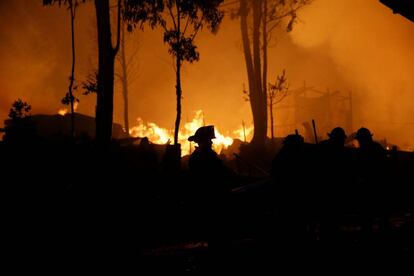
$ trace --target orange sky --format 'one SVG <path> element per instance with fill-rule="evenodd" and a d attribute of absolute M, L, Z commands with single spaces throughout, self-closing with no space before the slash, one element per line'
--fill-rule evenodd
<path fill-rule="evenodd" d="M 322 90 L 328 89 L 346 91 L 352 90 L 357 104 L 354 115 L 356 128 L 361 125 L 371 128 L 377 138 L 387 137 L 391 142 L 414 145 L 414 80 L 413 76 L 414 52 L 414 24 L 383 6 L 377 0 L 314 0 L 313 4 L 299 14 L 300 20 L 291 34 L 279 34 L 276 45 L 270 49 L 269 64 L 269 78 L 273 79 L 285 67 L 290 85 L 294 89 L 305 82 Z M 33 113 L 56 113 L 61 106 L 60 100 L 67 90 L 71 58 L 70 43 L 69 15 L 67 9 L 55 7 L 42 7 L 40 0 L 9 1 L 0 0 L 0 119 L 6 118 L 12 101 L 20 97 L 32 104 Z M 186 64 L 183 69 L 182 79 L 183 93 L 183 120 L 191 119 L 197 109 L 204 109 L 206 123 L 212 124 L 229 131 L 236 129 L 242 121 L 251 122 L 250 105 L 243 100 L 242 85 L 247 83 L 238 21 L 225 18 L 217 36 L 203 31 L 196 41 L 200 51 L 200 61 L 195 64 Z M 166 128 L 173 128 L 175 116 L 175 84 L 173 63 L 162 40 L 161 30 L 152 31 L 147 27 L 144 32 L 135 31 L 127 49 L 138 49 L 135 61 L 139 68 L 130 90 L 130 125 L 134 124 L 135 118 L 140 117 L 147 121 L 152 121 Z M 81 82 L 96 64 L 95 14 L 91 2 L 79 7 L 76 24 L 77 52 L 76 79 Z M 94 115 L 95 96 L 80 96 L 79 112 Z M 118 86 L 115 93 L 114 121 L 122 123 L 122 102 Z"/>

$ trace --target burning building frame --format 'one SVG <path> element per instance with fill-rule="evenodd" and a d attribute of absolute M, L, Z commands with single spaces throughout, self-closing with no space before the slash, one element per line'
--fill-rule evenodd
<path fill-rule="evenodd" d="M 297 130 L 300 132 L 303 131 L 306 140 L 314 142 L 314 136 L 311 124 L 312 119 L 316 122 L 317 130 L 319 135 L 329 132 L 333 127 L 340 126 L 350 133 L 353 131 L 353 114 L 352 93 L 350 92 L 347 94 L 337 90 L 331 92 L 328 88 L 325 92 L 312 86 L 307 86 L 305 83 L 303 86 L 290 91 L 287 97 L 280 103 L 275 106 L 276 110 L 276 126 L 277 136 L 284 136 Z"/>

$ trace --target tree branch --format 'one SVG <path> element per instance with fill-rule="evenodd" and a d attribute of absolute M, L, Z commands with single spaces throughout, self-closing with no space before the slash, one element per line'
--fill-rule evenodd
<path fill-rule="evenodd" d="M 271 33 L 278 25 L 279 27 L 280 22 L 281 21 L 278 21 L 272 25 L 268 28 L 268 33 Z"/>
<path fill-rule="evenodd" d="M 183 35 L 185 35 L 188 25 L 190 20 L 188 19 L 191 17 L 187 16 L 187 20 L 183 31 Z"/>
<path fill-rule="evenodd" d="M 171 8 L 172 6 L 171 0 L 167 1 L 170 3 L 168 4 L 167 5 L 168 10 L 173 22 L 174 27 L 175 31 L 177 29 L 177 25 L 174 14 L 173 13 Z M 163 25 L 165 31 L 167 31 L 165 24 L 160 24 Z"/>
<path fill-rule="evenodd" d="M 113 54 L 116 55 L 119 50 L 120 44 L 120 35 L 121 15 L 121 0 L 118 0 L 118 4 L 117 17 L 118 15 L 117 22 L 117 38 L 115 48 L 113 50 Z"/>
<path fill-rule="evenodd" d="M 194 29 L 194 32 L 191 38 L 192 43 L 193 42 L 198 32 L 202 26 L 202 22 L 204 18 L 204 15 L 196 25 Z"/>

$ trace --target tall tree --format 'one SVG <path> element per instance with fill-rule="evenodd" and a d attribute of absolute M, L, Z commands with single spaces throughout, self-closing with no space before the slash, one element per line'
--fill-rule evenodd
<path fill-rule="evenodd" d="M 70 12 L 71 24 L 71 39 L 72 59 L 71 74 L 69 78 L 69 84 L 68 91 L 62 101 L 63 104 L 70 104 L 71 112 L 71 137 L 74 138 L 75 136 L 75 118 L 74 101 L 78 101 L 73 94 L 74 85 L 75 79 L 75 32 L 74 26 L 76 11 L 76 9 L 80 2 L 84 2 L 84 0 L 43 0 L 43 5 L 52 5 L 56 3 L 60 5 L 67 5 Z"/>
<path fill-rule="evenodd" d="M 127 25 L 124 20 L 121 20 L 121 27 L 120 29 L 121 33 L 119 54 L 117 56 L 117 65 L 115 69 L 115 75 L 120 83 L 122 92 L 122 96 L 124 105 L 123 113 L 124 121 L 124 127 L 127 132 L 129 132 L 129 87 L 133 81 L 137 79 L 138 74 L 137 65 L 135 58 L 138 51 L 138 45 L 137 41 L 133 39 L 133 37 L 128 34 L 127 30 Z M 124 0 L 122 5 L 125 5 L 125 0 Z"/>
<path fill-rule="evenodd" d="M 177 111 L 175 123 L 174 138 L 174 145 L 178 145 L 178 134 L 180 125 L 182 88 L 181 83 L 181 68 L 184 61 L 193 62 L 199 60 L 199 53 L 194 41 L 200 30 L 206 25 L 215 34 L 223 17 L 223 12 L 219 10 L 219 6 L 224 0 L 126 0 L 125 14 L 124 15 L 131 27 L 142 27 L 147 22 L 152 28 L 159 26 L 163 28 L 164 32 L 164 42 L 169 45 L 169 53 L 175 57 L 176 81 L 176 107 Z"/>
<path fill-rule="evenodd" d="M 268 125 L 267 106 L 267 85 L 268 63 L 268 49 L 272 34 L 276 27 L 280 26 L 282 22 L 287 22 L 286 30 L 291 31 L 297 17 L 297 11 L 304 6 L 310 3 L 313 0 L 240 0 L 238 13 L 240 17 L 240 24 L 244 57 L 246 66 L 249 85 L 249 98 L 253 115 L 254 129 L 252 144 L 260 147 L 264 146 L 267 134 Z M 249 28 L 251 23 L 253 28 Z"/>
<path fill-rule="evenodd" d="M 122 24 L 121 31 L 121 46 L 120 57 L 121 71 L 122 91 L 124 103 L 124 127 L 127 132 L 129 132 L 129 128 L 128 107 L 128 80 L 127 63 L 126 59 L 125 40 L 125 26 L 126 25 Z"/>
<path fill-rule="evenodd" d="M 274 136 L 274 122 L 273 109 L 274 105 L 280 102 L 286 97 L 289 87 L 285 73 L 285 69 L 281 74 L 277 76 L 275 82 L 273 83 L 269 83 L 268 86 L 268 101 L 270 120 L 271 137 L 273 142 Z"/>
<path fill-rule="evenodd" d="M 98 71 L 97 94 L 96 119 L 96 139 L 97 143 L 104 146 L 110 144 L 112 136 L 113 112 L 114 75 L 114 67 L 115 57 L 119 49 L 120 41 L 120 28 L 121 0 L 118 0 L 117 13 L 117 36 L 115 48 L 112 44 L 109 0 L 95 0 L 95 7 L 97 23 L 98 45 Z"/>

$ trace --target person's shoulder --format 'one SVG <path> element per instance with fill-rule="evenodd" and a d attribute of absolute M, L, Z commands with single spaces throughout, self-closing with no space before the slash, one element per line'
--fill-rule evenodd
<path fill-rule="evenodd" d="M 214 149 L 209 149 L 208 152 L 210 155 L 213 155 L 218 157 L 219 156 L 216 151 L 212 150 Z"/>
<path fill-rule="evenodd" d="M 196 149 L 194 152 L 192 152 L 189 158 L 190 160 L 198 158 L 200 155 L 200 151 Z"/>

